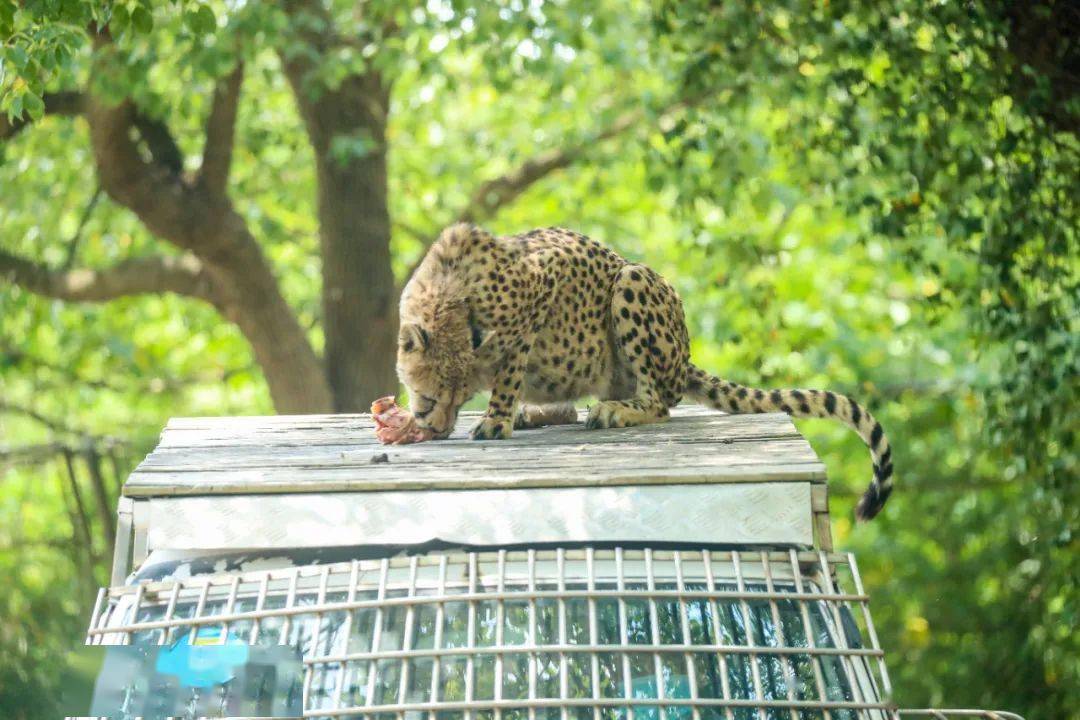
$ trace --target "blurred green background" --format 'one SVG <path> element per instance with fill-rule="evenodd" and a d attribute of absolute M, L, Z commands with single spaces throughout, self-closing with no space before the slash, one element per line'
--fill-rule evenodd
<path fill-rule="evenodd" d="M 863 399 L 886 427 L 894 447 L 897 490 L 881 518 L 853 528 L 850 510 L 871 473 L 867 454 L 855 435 L 822 420 L 798 423 L 829 466 L 837 543 L 859 557 L 901 706 L 996 706 L 1039 720 L 1080 717 L 1080 503 L 1076 455 L 1080 246 L 1077 235 L 1080 10 L 1070 2 L 727 2 L 506 1 L 199 3 L 0 1 L 0 643 L 0 716 L 52 718 L 63 686 L 88 673 L 67 658 L 80 642 L 95 588 L 106 580 L 118 486 L 170 416 L 356 410 L 393 387 L 396 290 L 442 225 L 466 217 L 504 234 L 557 224 L 583 231 L 665 274 L 684 296 L 696 364 L 742 383 L 829 388 Z"/>

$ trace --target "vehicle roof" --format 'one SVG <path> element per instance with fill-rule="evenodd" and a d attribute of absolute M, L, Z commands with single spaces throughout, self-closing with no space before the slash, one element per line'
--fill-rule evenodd
<path fill-rule="evenodd" d="M 815 518 L 826 512 L 823 465 L 786 415 L 732 416 L 693 406 L 676 408 L 667 423 L 634 428 L 587 431 L 580 424 L 521 431 L 505 442 L 472 442 L 466 433 L 479 414 L 464 413 L 449 440 L 399 446 L 379 445 L 370 415 L 336 415 L 173 419 L 163 431 L 159 445 L 141 463 L 124 486 L 125 498 L 138 504 L 136 525 L 147 528 L 147 551 L 165 549 L 210 553 L 259 549 L 286 552 L 332 546 L 417 546 L 438 541 L 452 546 L 491 547 L 553 543 L 664 543 L 812 547 Z"/>

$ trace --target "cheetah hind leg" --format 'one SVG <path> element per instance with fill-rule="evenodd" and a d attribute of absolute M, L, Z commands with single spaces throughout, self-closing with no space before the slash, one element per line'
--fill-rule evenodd
<path fill-rule="evenodd" d="M 658 397 L 654 399 L 638 397 L 628 400 L 606 400 L 599 402 L 591 407 L 585 423 L 587 429 L 621 428 L 663 422 L 669 418 L 668 408 L 661 403 Z"/>
<path fill-rule="evenodd" d="M 572 424 L 577 422 L 577 411 L 572 403 L 555 403 L 539 405 L 522 404 L 519 408 L 515 418 L 514 429 L 528 429 L 554 425 Z"/>
<path fill-rule="evenodd" d="M 668 324 L 681 321 L 681 310 L 676 296 L 651 270 L 639 265 L 629 265 L 621 271 L 614 284 L 611 311 L 611 321 L 621 362 L 633 375 L 634 397 L 626 399 L 605 399 L 591 407 L 586 422 L 586 427 L 592 429 L 635 426 L 666 421 L 669 417 L 668 406 L 678 401 L 666 402 L 665 397 L 673 394 L 669 385 L 682 371 L 679 365 L 683 361 L 683 352 L 674 341 L 675 337 L 667 328 Z M 651 327 L 645 324 L 647 317 L 652 319 Z"/>

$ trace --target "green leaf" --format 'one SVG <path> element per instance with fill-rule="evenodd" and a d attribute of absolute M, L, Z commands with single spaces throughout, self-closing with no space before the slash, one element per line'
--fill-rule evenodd
<path fill-rule="evenodd" d="M 17 7 L 13 0 L 0 0 L 0 37 L 6 38 L 10 36 L 14 28 L 14 18 Z"/>
<path fill-rule="evenodd" d="M 25 108 L 33 120 L 39 120 L 43 115 L 45 111 L 45 106 L 41 97 L 33 93 L 27 93 L 21 97 Z"/>
<path fill-rule="evenodd" d="M 29 57 L 25 49 L 19 45 L 14 45 L 6 48 L 5 58 L 19 74 L 26 70 L 29 59 Z"/>
<path fill-rule="evenodd" d="M 184 18 L 185 23 L 191 31 L 197 34 L 208 34 L 212 32 L 216 29 L 216 18 L 212 9 L 206 5 L 200 5 L 196 10 L 185 13 Z"/>
<path fill-rule="evenodd" d="M 115 4 L 112 9 L 112 13 L 109 19 L 109 27 L 112 32 L 116 34 L 122 33 L 130 26 L 131 16 L 128 9 L 125 5 Z"/>
<path fill-rule="evenodd" d="M 152 31 L 154 23 L 152 13 L 145 7 L 141 5 L 136 7 L 132 14 L 132 22 L 136 30 L 141 33 L 147 34 Z"/>
<path fill-rule="evenodd" d="M 21 93 L 14 95 L 8 103 L 8 113 L 10 118 L 15 119 L 21 118 L 23 109 L 25 95 Z"/>

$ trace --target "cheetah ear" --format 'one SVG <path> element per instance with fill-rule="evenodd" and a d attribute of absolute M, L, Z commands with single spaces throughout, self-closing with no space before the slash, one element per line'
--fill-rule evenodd
<path fill-rule="evenodd" d="M 478 350 L 493 334 L 493 332 L 486 332 L 477 325 L 470 323 L 471 342 L 473 350 Z"/>
<path fill-rule="evenodd" d="M 403 352 L 410 353 L 418 350 L 425 351 L 430 347 L 430 337 L 428 332 L 417 323 L 405 323 L 401 325 L 399 332 L 399 346 Z"/>
<path fill-rule="evenodd" d="M 499 332 L 493 331 L 485 331 L 478 346 L 474 350 L 474 357 L 479 366 L 486 366 L 497 362 L 499 358 L 497 352 L 499 343 L 495 341 Z"/>
<path fill-rule="evenodd" d="M 470 322 L 470 329 L 474 356 L 481 364 L 493 362 L 496 359 L 494 355 L 496 346 L 495 339 L 498 333 L 494 330 L 486 330 L 481 328 L 475 324 Z"/>
<path fill-rule="evenodd" d="M 481 331 L 473 333 L 473 342 L 474 350 L 477 354 L 481 354 L 491 351 L 495 345 L 494 340 L 498 332 L 493 331 Z"/>

